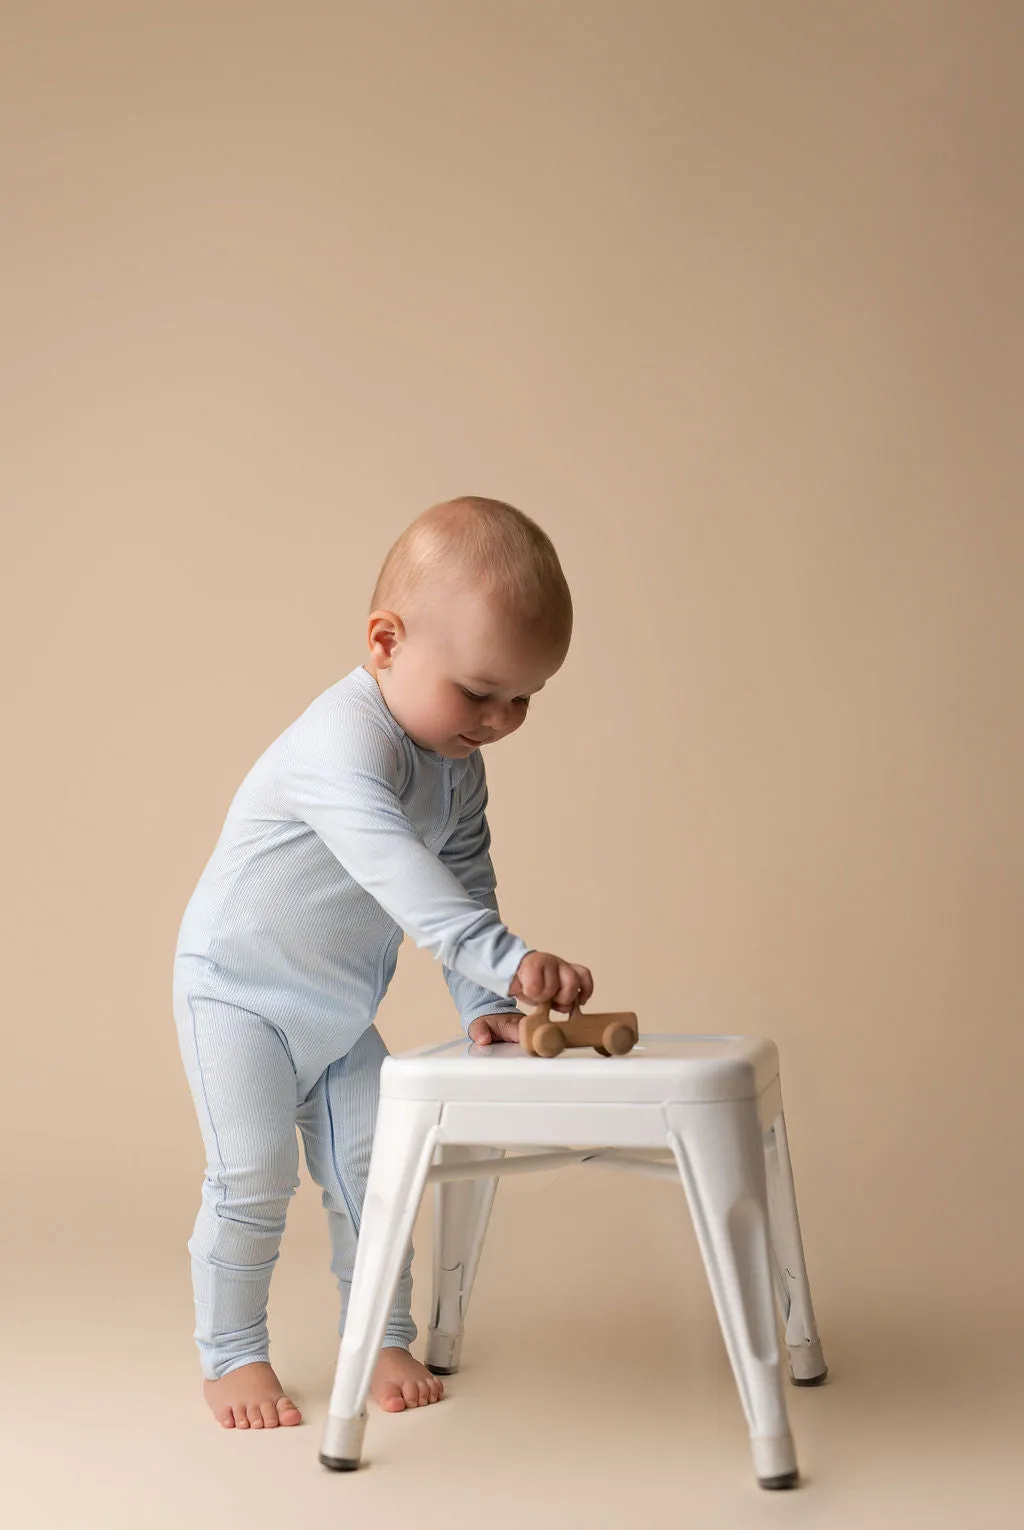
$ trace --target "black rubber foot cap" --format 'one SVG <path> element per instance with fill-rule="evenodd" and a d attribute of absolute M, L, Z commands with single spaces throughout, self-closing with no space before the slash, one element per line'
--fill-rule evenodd
<path fill-rule="evenodd" d="M 799 1474 L 797 1470 L 774 1477 L 757 1479 L 762 1490 L 783 1490 L 795 1488 L 798 1484 Z"/>
<path fill-rule="evenodd" d="M 827 1366 L 819 1375 L 808 1378 L 799 1378 L 791 1377 L 793 1385 L 804 1387 L 812 1387 L 821 1385 L 825 1380 L 828 1374 Z"/>
<path fill-rule="evenodd" d="M 360 1464 L 359 1459 L 351 1459 L 332 1457 L 321 1453 L 318 1458 L 321 1464 L 334 1471 L 344 1472 L 357 1470 Z"/>
<path fill-rule="evenodd" d="M 449 1376 L 457 1373 L 459 1367 L 453 1367 L 447 1368 L 429 1364 L 425 1367 L 433 1374 L 441 1376 Z"/>

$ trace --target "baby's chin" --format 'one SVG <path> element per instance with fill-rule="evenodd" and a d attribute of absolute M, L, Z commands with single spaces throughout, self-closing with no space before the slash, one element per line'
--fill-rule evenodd
<path fill-rule="evenodd" d="M 420 747 L 442 756 L 462 758 L 467 756 L 480 746 L 473 743 L 459 734 L 454 737 L 435 742 L 421 742 Z"/>

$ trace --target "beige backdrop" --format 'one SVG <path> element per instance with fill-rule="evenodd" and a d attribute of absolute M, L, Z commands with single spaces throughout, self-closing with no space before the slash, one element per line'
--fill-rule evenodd
<path fill-rule="evenodd" d="M 444 1502 L 450 1523 L 632 1523 L 638 1501 L 700 1507 L 699 1524 L 808 1523 L 1008 1523 L 1020 1402 L 1022 849 L 1021 162 L 1024 9 L 1012 0 L 680 3 L 625 0 L 85 4 L 7 0 L 2 10 L 4 206 L 4 1002 L 8 1355 L 5 1401 L 21 1525 L 243 1523 L 269 1507 L 333 1525 L 352 1510 L 383 1526 Z M 244 1439 L 216 1433 L 199 1402 L 185 1244 L 197 1206 L 203 1155 L 171 1024 L 171 961 L 179 919 L 237 786 L 257 755 L 315 696 L 363 658 L 365 605 L 383 552 L 421 507 L 463 491 L 509 498 L 539 519 L 556 542 L 577 604 L 573 651 L 519 735 L 487 754 L 503 916 L 527 940 L 592 966 L 600 1008 L 636 1007 L 646 1028 L 763 1030 L 778 1040 L 810 1269 L 833 1383 L 790 1398 L 806 1489 L 780 1503 L 753 1488 L 742 1420 L 682 1200 L 661 1186 L 569 1173 L 502 1187 L 477 1291 L 465 1373 L 430 1415 L 370 1421 L 377 1468 L 345 1481 L 320 1472 L 314 1457 L 335 1355 L 335 1311 L 318 1195 L 306 1181 L 295 1203 L 273 1297 L 275 1357 L 313 1427 Z M 457 1032 L 439 969 L 408 942 L 380 1024 L 393 1051 Z M 422 1216 L 417 1304 L 423 1319 L 430 1217 Z"/>

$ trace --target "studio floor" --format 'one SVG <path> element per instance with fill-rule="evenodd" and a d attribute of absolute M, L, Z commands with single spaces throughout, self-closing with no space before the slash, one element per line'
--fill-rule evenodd
<path fill-rule="evenodd" d="M 16 1281 L 5 1304 L 13 1362 L 4 1391 L 4 1523 L 18 1530 L 201 1530 L 264 1523 L 402 1528 L 423 1519 L 459 1530 L 529 1526 L 593 1529 L 663 1523 L 702 1527 L 1010 1526 L 1021 1511 L 1020 1429 L 1024 1392 L 1007 1328 L 992 1311 L 967 1324 L 940 1282 L 917 1303 L 894 1291 L 891 1311 L 857 1277 L 857 1261 L 840 1258 L 829 1226 L 804 1229 L 830 1375 L 824 1388 L 787 1391 L 803 1482 L 796 1492 L 768 1495 L 755 1486 L 742 1415 L 683 1201 L 672 1186 L 571 1169 L 533 1180 L 503 1181 L 477 1281 L 462 1369 L 441 1405 L 396 1416 L 370 1411 L 364 1470 L 344 1477 L 326 1472 L 316 1461 L 336 1357 L 334 1298 L 318 1196 L 304 1181 L 292 1210 L 272 1299 L 273 1360 L 306 1417 L 302 1427 L 263 1433 L 222 1431 L 205 1411 L 191 1339 L 191 1294 L 178 1240 L 139 1224 L 133 1252 L 114 1243 L 79 1266 L 73 1241 L 65 1250 L 66 1280 L 54 1246 Z M 430 1211 L 418 1220 L 416 1316 L 424 1332 L 430 1268 Z"/>

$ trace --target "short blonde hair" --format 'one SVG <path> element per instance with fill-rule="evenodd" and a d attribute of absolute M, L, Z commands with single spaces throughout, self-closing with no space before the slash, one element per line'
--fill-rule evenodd
<path fill-rule="evenodd" d="M 370 610 L 391 609 L 400 613 L 450 591 L 470 589 L 495 597 L 514 618 L 553 648 L 568 649 L 573 619 L 571 595 L 554 546 L 540 526 L 523 512 L 505 502 L 467 495 L 432 507 L 411 523 L 392 546 L 383 562 L 373 593 Z"/>

